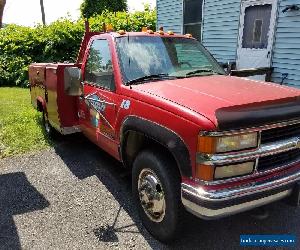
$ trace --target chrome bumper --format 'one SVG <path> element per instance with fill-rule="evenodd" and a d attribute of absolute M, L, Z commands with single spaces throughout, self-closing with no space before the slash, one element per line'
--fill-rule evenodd
<path fill-rule="evenodd" d="M 291 195 L 294 186 L 300 179 L 300 169 L 298 171 L 288 175 L 265 180 L 258 182 L 252 182 L 246 186 L 237 188 L 217 190 L 205 190 L 203 185 L 198 184 L 182 183 L 181 186 L 181 196 L 183 204 L 188 211 L 201 218 L 206 219 L 214 219 L 242 212 L 248 210 L 282 199 Z"/>

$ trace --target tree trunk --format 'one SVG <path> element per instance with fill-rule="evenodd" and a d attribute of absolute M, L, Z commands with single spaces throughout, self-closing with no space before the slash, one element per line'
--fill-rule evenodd
<path fill-rule="evenodd" d="M 2 24 L 3 16 L 4 9 L 6 2 L 6 0 L 0 0 L 0 28 L 2 28 L 3 22 Z"/>
<path fill-rule="evenodd" d="M 45 16 L 44 5 L 44 1 L 42 0 L 40 0 L 40 5 L 41 9 L 42 19 L 43 25 L 46 25 Z"/>

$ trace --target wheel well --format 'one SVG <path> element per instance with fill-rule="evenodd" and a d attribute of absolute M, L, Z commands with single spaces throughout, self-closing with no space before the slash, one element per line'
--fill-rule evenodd
<path fill-rule="evenodd" d="M 43 108 L 44 110 L 42 102 L 39 100 L 37 100 L 37 109 L 39 112 L 43 112 Z"/>
<path fill-rule="evenodd" d="M 150 137 L 145 134 L 136 131 L 130 130 L 125 132 L 125 137 L 124 135 L 121 151 L 122 149 L 122 159 L 125 166 L 126 167 L 130 169 L 132 168 L 132 165 L 135 158 L 141 150 L 148 148 L 153 148 L 157 150 L 158 149 L 159 150 L 172 159 L 172 160 L 180 173 L 181 172 L 175 158 L 168 148 L 159 142 Z"/>

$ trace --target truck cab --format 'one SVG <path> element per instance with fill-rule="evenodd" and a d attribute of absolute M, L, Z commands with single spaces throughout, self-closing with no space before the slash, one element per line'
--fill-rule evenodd
<path fill-rule="evenodd" d="M 51 132 L 55 130 L 63 134 L 81 132 L 90 140 L 118 160 L 132 172 L 132 188 L 133 198 L 143 223 L 149 232 L 161 241 L 170 242 L 180 231 L 186 210 L 203 219 L 215 219 L 252 209 L 287 197 L 295 205 L 299 205 L 300 155 L 300 90 L 275 84 L 228 76 L 217 62 L 201 44 L 189 35 L 177 35 L 172 32 L 148 30 L 144 32 L 114 32 L 94 33 L 87 31 L 83 40 L 77 62 L 73 64 L 34 64 L 30 66 L 30 86 L 33 105 L 42 112 L 46 131 Z"/>

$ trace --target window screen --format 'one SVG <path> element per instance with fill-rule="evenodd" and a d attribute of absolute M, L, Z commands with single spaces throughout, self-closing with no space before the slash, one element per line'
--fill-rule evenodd
<path fill-rule="evenodd" d="M 196 39 L 201 40 L 201 30 L 202 14 L 202 10 L 203 0 L 185 0 L 184 3 L 184 33 L 189 33 L 193 35 Z"/>
<path fill-rule="evenodd" d="M 245 11 L 244 23 L 243 38 L 242 44 L 243 48 L 265 49 L 268 45 L 268 39 L 269 39 L 268 35 L 270 28 L 270 22 L 272 7 L 269 3 L 265 5 L 259 5 L 247 7 Z"/>
<path fill-rule="evenodd" d="M 111 56 L 109 48 L 108 40 L 95 40 L 92 44 L 90 50 L 85 72 L 85 81 L 106 89 L 112 90 L 114 89 L 113 70 Z"/>

